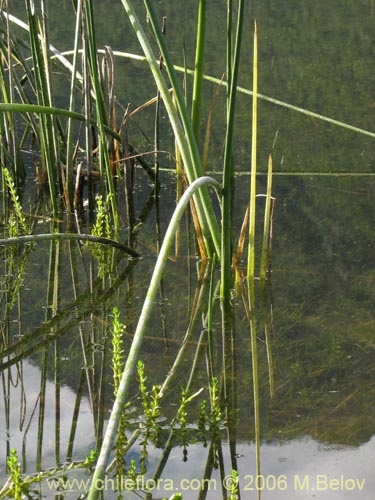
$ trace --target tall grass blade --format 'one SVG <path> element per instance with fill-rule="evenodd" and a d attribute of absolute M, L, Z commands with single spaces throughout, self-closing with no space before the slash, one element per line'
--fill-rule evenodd
<path fill-rule="evenodd" d="M 243 20 L 244 16 L 244 0 L 240 0 L 238 10 L 237 24 L 233 65 L 231 68 L 231 81 L 230 81 L 227 110 L 227 118 L 225 144 L 223 172 L 222 214 L 221 256 L 222 267 L 221 298 L 229 301 L 232 284 L 232 239 L 231 235 L 232 221 L 233 187 L 233 153 L 232 149 L 235 112 L 236 90 L 239 70 Z M 232 45 L 228 36 L 227 45 Z"/>
<path fill-rule="evenodd" d="M 227 8 L 226 41 L 226 70 L 227 86 L 226 90 L 227 92 L 227 107 L 229 104 L 229 97 L 230 87 L 232 79 L 232 62 L 233 58 L 232 49 L 232 29 L 233 7 L 233 0 L 227 0 Z"/>
<path fill-rule="evenodd" d="M 256 473 L 259 478 L 260 472 L 260 410 L 259 389 L 258 368 L 257 345 L 257 328 L 255 310 L 255 291 L 254 280 L 251 280 L 248 284 L 248 299 L 249 303 L 250 325 L 251 347 L 252 370 L 253 380 L 253 390 L 254 412 L 254 428 L 255 436 L 256 458 Z"/>
<path fill-rule="evenodd" d="M 178 145 L 177 141 L 175 139 L 175 148 L 176 170 L 176 204 L 178 203 L 182 195 L 183 191 L 183 166 L 181 154 Z M 180 225 L 176 231 L 175 246 L 175 253 L 177 259 L 179 252 L 180 228 Z"/>
<path fill-rule="evenodd" d="M 258 366 L 257 349 L 257 338 L 255 308 L 254 266 L 255 264 L 255 219 L 256 197 L 257 143 L 257 73 L 258 51 L 258 40 L 257 25 L 255 21 L 254 30 L 254 45 L 253 68 L 253 101 L 252 124 L 252 139 L 251 172 L 250 205 L 248 256 L 247 275 L 248 298 L 249 304 L 252 362 L 254 411 L 255 429 L 256 461 L 256 467 L 257 477 L 259 477 L 260 471 L 260 419 L 259 396 Z"/>
<path fill-rule="evenodd" d="M 201 106 L 203 65 L 204 59 L 205 30 L 206 22 L 206 0 L 199 0 L 198 19 L 197 26 L 198 30 L 197 32 L 196 49 L 195 62 L 194 79 L 192 105 L 191 122 L 197 144 L 199 144 L 200 126 Z"/>
<path fill-rule="evenodd" d="M 108 126 L 108 118 L 102 88 L 100 84 L 96 45 L 96 40 L 94 22 L 94 12 L 92 0 L 84 0 L 85 18 L 86 22 L 87 38 L 88 55 L 90 74 L 91 79 L 95 96 L 96 111 L 99 136 L 99 165 L 101 177 L 102 188 L 103 190 L 104 176 L 105 173 L 111 206 L 112 215 L 114 223 L 116 238 L 119 230 L 120 224 L 112 172 L 110 165 L 110 160 L 108 147 L 108 143 L 105 132 L 105 127 Z M 104 192 L 101 194 L 104 196 Z"/>
<path fill-rule="evenodd" d="M 16 183 L 25 181 L 26 174 L 20 151 L 20 146 L 17 134 L 15 116 L 10 112 L 4 115 L 4 122 L 0 124 L 0 140 L 2 161 L 2 165 L 5 165 L 5 147 L 8 151 L 7 156 L 8 162 L 13 168 Z M 3 62 L 0 66 L 0 94 L 3 102 L 11 103 L 15 101 L 15 90 L 17 82 L 17 76 L 13 64 L 13 43 L 10 26 L 10 21 L 6 17 L 6 45 L 2 39 L 0 41 L 0 56 Z"/>
<path fill-rule="evenodd" d="M 106 431 L 91 485 L 88 497 L 89 500 L 94 500 L 98 498 L 99 493 L 97 486 L 103 478 L 118 428 L 122 411 L 137 363 L 140 350 L 156 297 L 169 251 L 173 243 L 176 230 L 180 220 L 189 202 L 195 191 L 204 185 L 210 184 L 220 189 L 219 183 L 215 180 L 209 177 L 203 177 L 193 182 L 185 192 L 175 210 L 165 235 L 155 266 L 143 307 L 138 322 L 123 373 Z"/>
<path fill-rule="evenodd" d="M 44 19 L 43 23 L 45 32 L 40 33 L 34 3 L 30 0 L 26 0 L 26 7 L 29 25 L 29 34 L 34 70 L 35 87 L 37 100 L 39 105 L 50 107 L 53 106 L 49 62 L 47 51 L 49 51 L 48 37 L 47 33 L 46 20 Z M 58 213 L 57 194 L 57 168 L 58 164 L 57 151 L 57 143 L 55 131 L 55 125 L 51 115 L 41 115 L 38 132 L 41 152 L 42 167 L 44 172 L 47 172 L 51 197 L 52 210 L 55 215 Z"/>
<path fill-rule="evenodd" d="M 269 318 L 269 313 L 267 305 L 266 280 L 260 282 L 260 286 L 262 297 L 263 316 L 264 330 L 265 341 L 266 347 L 269 379 L 270 397 L 272 399 L 275 393 L 274 374 L 274 365 L 273 360 L 271 340 L 272 326 L 272 300 L 270 309 L 271 313 L 271 318 Z"/>
<path fill-rule="evenodd" d="M 267 264 L 267 257 L 270 235 L 270 219 L 271 207 L 272 185 L 272 156 L 270 153 L 269 158 L 268 165 L 267 188 L 265 209 L 264 220 L 264 225 L 263 238 L 261 259 L 260 270 L 260 279 L 265 280 Z"/>
<path fill-rule="evenodd" d="M 214 109 L 218 96 L 221 85 L 220 83 L 215 92 L 210 108 L 207 119 L 206 129 L 203 147 L 202 158 L 202 169 L 205 174 L 207 166 L 208 161 L 208 157 L 209 145 L 211 133 L 211 127 L 213 116 Z M 223 73 L 222 82 L 225 75 Z"/>
<path fill-rule="evenodd" d="M 251 164 L 251 176 L 250 199 L 250 210 L 249 233 L 248 265 L 247 266 L 247 278 L 249 282 L 254 279 L 255 259 L 255 237 L 256 203 L 256 182 L 257 160 L 257 70 L 258 48 L 257 26 L 255 22 L 254 31 L 254 45 L 253 68 L 253 97 L 252 120 L 252 141 Z"/>
<path fill-rule="evenodd" d="M 67 129 L 66 164 L 65 177 L 65 181 L 66 205 L 68 212 L 71 212 L 73 208 L 73 120 L 70 116 L 68 120 Z M 74 44 L 73 65 L 71 81 L 70 94 L 69 110 L 73 112 L 75 108 L 75 95 L 78 55 L 78 45 L 81 23 L 81 15 L 82 13 L 81 2 L 77 2 L 76 19 L 75 35 Z"/>

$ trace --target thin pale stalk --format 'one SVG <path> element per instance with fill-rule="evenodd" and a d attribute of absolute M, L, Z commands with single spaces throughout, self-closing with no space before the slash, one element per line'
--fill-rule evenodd
<path fill-rule="evenodd" d="M 106 468 L 114 442 L 123 408 L 138 360 L 139 353 L 151 314 L 170 249 L 172 245 L 177 227 L 182 216 L 189 202 L 195 191 L 204 185 L 210 184 L 220 189 L 219 183 L 215 180 L 209 177 L 203 177 L 193 182 L 185 192 L 175 210 L 167 230 L 156 262 L 151 280 L 130 349 L 121 380 L 116 398 L 111 413 L 93 478 L 88 497 L 89 500 L 94 500 L 98 498 L 99 492 L 96 486 L 100 483 L 104 476 Z"/>
<path fill-rule="evenodd" d="M 214 282 L 216 263 L 216 254 L 214 254 L 212 259 L 210 271 L 210 281 L 208 301 L 207 312 L 205 320 L 205 325 L 207 333 L 207 349 L 206 358 L 207 372 L 210 381 L 214 375 L 214 368 L 213 364 L 214 360 L 213 330 L 213 319 L 214 303 L 216 295 L 217 290 L 219 283 L 214 288 Z"/>
<path fill-rule="evenodd" d="M 271 205 L 272 183 L 272 156 L 270 153 L 269 158 L 268 165 L 267 188 L 265 209 L 264 220 L 264 225 L 263 238 L 261 259 L 260 270 L 260 279 L 265 280 L 267 264 L 267 256 L 269 239 L 270 229 L 270 219 Z"/>
<path fill-rule="evenodd" d="M 258 48 L 257 26 L 255 22 L 254 33 L 254 45 L 253 68 L 253 97 L 252 120 L 252 141 L 251 164 L 251 176 L 250 201 L 249 239 L 248 260 L 247 271 L 247 278 L 249 282 L 254 279 L 255 259 L 255 242 L 256 198 L 256 181 L 257 159 L 257 70 Z"/>
<path fill-rule="evenodd" d="M 85 154 L 88 173 L 88 184 L 87 188 L 89 207 L 90 211 L 94 210 L 95 203 L 93 190 L 92 167 L 92 157 L 91 152 L 93 148 L 92 143 L 90 117 L 91 104 L 90 93 L 91 88 L 89 74 L 88 51 L 87 47 L 86 32 L 83 25 L 82 27 L 82 63 L 83 81 L 84 103 L 85 129 Z"/>
<path fill-rule="evenodd" d="M 262 297 L 263 312 L 264 332 L 266 348 L 267 356 L 268 370 L 269 378 L 270 398 L 272 399 L 275 395 L 274 372 L 274 367 L 271 342 L 272 322 L 269 318 L 269 313 L 267 303 L 266 285 L 266 281 L 261 281 L 260 286 Z M 270 310 L 272 316 L 272 301 L 271 303 Z"/>
<path fill-rule="evenodd" d="M 195 292 L 194 302 L 190 316 L 189 324 L 187 330 L 181 343 L 181 346 L 165 379 L 159 393 L 160 398 L 164 396 L 175 377 L 183 359 L 185 359 L 185 354 L 197 321 L 202 308 L 202 303 L 206 295 L 207 279 L 209 268 L 208 263 L 203 261 L 199 269 L 199 274 L 198 285 Z M 188 391 L 189 383 L 186 388 Z"/>
<path fill-rule="evenodd" d="M 178 203 L 182 195 L 183 191 L 183 167 L 181 155 L 178 145 L 177 141 L 175 139 L 175 148 L 176 170 L 176 204 Z M 176 231 L 175 246 L 175 254 L 177 258 L 179 254 L 180 225 Z"/>
<path fill-rule="evenodd" d="M 257 75 L 258 47 L 257 26 L 255 22 L 254 31 L 254 45 L 253 68 L 253 103 L 252 126 L 252 144 L 251 167 L 250 211 L 249 230 L 248 264 L 247 269 L 247 279 L 248 295 L 250 318 L 250 327 L 252 362 L 254 411 L 255 431 L 256 461 L 256 470 L 258 478 L 260 473 L 260 420 L 259 397 L 258 367 L 257 348 L 257 341 L 255 307 L 254 273 L 255 257 L 255 216 L 256 194 L 256 165 L 257 143 Z"/>
<path fill-rule="evenodd" d="M 294 105 L 263 94 L 257 93 L 258 99 L 267 101 L 273 104 L 332 124 L 336 126 L 342 127 L 354 132 L 374 138 L 375 138 L 375 132 L 366 130 L 318 113 Z M 72 65 L 66 57 L 74 52 L 71 50 L 60 53 L 51 44 L 50 49 L 55 55 L 50 58 L 56 58 L 70 71 L 72 71 Z M 141 55 L 120 51 L 113 51 L 114 56 L 132 59 L 141 62 L 146 62 L 147 58 Z M 0 14 L 6 17 L 23 29 L 29 31 L 29 26 L 16 17 L 3 11 Z M 174 71 L 181 72 L 187 75 L 194 76 L 194 70 L 184 67 L 178 65 L 174 65 Z M 209 75 L 203 74 L 203 79 L 217 84 L 221 82 L 221 79 Z M 252 90 L 245 88 L 241 86 L 237 86 L 237 91 L 246 95 L 253 95 Z M 98 49 L 97 53 L 102 53 L 104 49 Z M 223 85 L 228 86 L 228 82 L 224 80 Z M 80 82 L 83 78 L 79 76 Z"/>
<path fill-rule="evenodd" d="M 253 390 L 254 412 L 254 428 L 255 436 L 256 458 L 256 471 L 257 477 L 260 477 L 260 412 L 259 389 L 258 368 L 257 345 L 257 333 L 255 311 L 255 293 L 254 280 L 251 280 L 248 284 L 248 295 L 250 315 L 250 324 L 251 346 L 252 369 L 253 379 Z"/>

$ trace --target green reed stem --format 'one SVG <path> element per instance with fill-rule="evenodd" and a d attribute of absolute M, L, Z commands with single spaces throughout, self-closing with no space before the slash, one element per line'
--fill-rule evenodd
<path fill-rule="evenodd" d="M 226 76 L 228 84 L 226 89 L 227 95 L 227 106 L 229 105 L 229 101 L 230 83 L 232 80 L 232 62 L 233 58 L 232 49 L 232 29 L 233 7 L 233 0 L 227 0 L 227 13 L 226 36 Z"/>
<path fill-rule="evenodd" d="M 52 92 L 51 87 L 48 51 L 49 51 L 49 45 L 47 41 L 47 29 L 45 20 L 43 23 L 45 32 L 39 37 L 38 21 L 36 16 L 34 3 L 30 0 L 26 0 L 26 8 L 28 16 L 29 26 L 29 35 L 34 71 L 34 75 L 36 94 L 39 105 L 52 107 Z M 39 137 L 43 170 L 47 172 L 51 196 L 52 209 L 55 216 L 58 212 L 57 195 L 56 189 L 57 187 L 57 177 L 56 173 L 57 157 L 57 142 L 55 134 L 55 126 L 51 115 L 41 115 L 41 120 L 39 126 Z"/>
<path fill-rule="evenodd" d="M 89 493 L 88 499 L 93 500 L 98 498 L 99 492 L 96 486 L 103 479 L 117 431 L 122 411 L 138 360 L 139 354 L 154 304 L 159 288 L 164 269 L 170 249 L 173 243 L 175 234 L 180 220 L 189 202 L 195 191 L 205 185 L 210 184 L 220 190 L 220 185 L 215 179 L 208 177 L 202 177 L 193 182 L 185 192 L 178 204 L 174 212 L 165 235 L 154 269 L 143 307 L 139 318 L 137 326 L 129 352 L 115 402 L 113 406 L 95 471 Z"/>
<path fill-rule="evenodd" d="M 201 107 L 201 103 L 203 74 L 204 50 L 205 37 L 206 15 L 206 0 L 199 0 L 198 18 L 197 29 L 198 27 L 196 44 L 195 65 L 193 92 L 192 105 L 191 122 L 196 141 L 199 145 Z"/>
<path fill-rule="evenodd" d="M 252 369 L 253 379 L 253 390 L 254 412 L 254 428 L 255 436 L 256 458 L 256 472 L 258 476 L 260 473 L 260 411 L 259 388 L 258 368 L 257 345 L 257 332 L 255 312 L 255 293 L 254 280 L 248 281 L 248 295 L 250 314 L 250 324 L 251 346 Z"/>
<path fill-rule="evenodd" d="M 105 170 L 107 184 L 115 230 L 116 238 L 119 230 L 120 223 L 112 172 L 110 165 L 110 160 L 108 146 L 105 133 L 105 127 L 108 125 L 107 120 L 107 115 L 103 93 L 100 83 L 98 67 L 94 21 L 94 12 L 92 0 L 84 0 L 84 4 L 87 34 L 88 54 L 90 72 L 96 103 L 97 124 L 99 133 L 99 165 L 102 182 L 104 179 L 104 172 Z"/>
<path fill-rule="evenodd" d="M 255 22 L 254 31 L 254 45 L 253 68 L 253 97 L 252 120 L 252 141 L 251 164 L 251 176 L 250 201 L 249 239 L 248 260 L 247 271 L 247 278 L 249 282 L 254 279 L 255 261 L 255 242 L 256 198 L 256 181 L 257 159 L 257 70 L 258 48 L 257 26 Z"/>
<path fill-rule="evenodd" d="M 185 102 L 169 53 L 151 2 L 147 0 L 145 2 L 154 33 L 174 92 L 179 114 L 175 108 L 167 86 L 154 53 L 141 25 L 130 0 L 121 0 L 134 29 L 161 95 L 180 150 L 190 184 L 202 175 L 202 170 L 199 153 L 191 123 L 189 119 Z M 208 242 L 211 237 L 216 252 L 220 256 L 220 232 L 207 189 L 203 188 L 194 199 L 196 204 L 199 220 L 205 237 Z"/>
<path fill-rule="evenodd" d="M 10 165 L 12 165 L 15 179 L 22 182 L 25 180 L 26 174 L 20 151 L 20 147 L 17 135 L 16 122 L 12 113 L 10 112 L 5 114 L 4 119 L 4 123 L 0 123 L 0 131 L 1 137 L 0 141 L 1 147 L 1 156 L 0 160 L 2 165 L 5 165 L 5 152 L 2 148 L 7 149 L 7 159 Z M 17 77 L 12 61 L 13 57 L 13 41 L 11 36 L 10 21 L 6 17 L 6 45 L 2 39 L 0 42 L 0 55 L 5 63 L 0 65 L 0 89 L 1 101 L 9 103 L 14 102 Z"/>
<path fill-rule="evenodd" d="M 117 241 L 102 237 L 94 236 L 94 235 L 70 233 L 53 233 L 49 234 L 44 234 L 26 235 L 4 239 L 0 239 L 0 245 L 24 244 L 30 242 L 34 242 L 52 240 L 52 241 L 65 240 L 71 240 L 86 241 L 108 245 L 121 249 L 133 257 L 139 257 L 139 254 L 131 248 Z"/>
<path fill-rule="evenodd" d="M 269 242 L 270 224 L 271 202 L 272 192 L 272 156 L 270 153 L 269 158 L 268 165 L 267 188 L 265 209 L 264 218 L 264 225 L 263 238 L 261 259 L 260 270 L 260 279 L 264 280 L 266 275 L 267 259 L 268 246 Z"/>
<path fill-rule="evenodd" d="M 258 51 L 258 42 L 257 25 L 255 21 L 254 30 L 254 45 L 253 68 L 253 103 L 252 126 L 252 144 L 251 167 L 250 209 L 249 233 L 247 277 L 248 296 L 250 315 L 251 350 L 252 356 L 253 386 L 254 411 L 255 429 L 256 461 L 256 470 L 258 476 L 260 473 L 260 421 L 259 398 L 258 364 L 257 351 L 257 337 L 256 328 L 255 305 L 254 273 L 255 259 L 255 216 L 256 194 L 256 171 L 257 163 L 256 159 L 257 149 L 257 73 Z"/>
<path fill-rule="evenodd" d="M 66 204 L 68 212 L 72 211 L 73 207 L 73 131 L 73 118 L 69 116 L 67 127 L 67 146 L 65 180 L 65 190 Z M 81 2 L 77 2 L 75 35 L 74 44 L 73 65 L 71 81 L 69 110 L 74 112 L 75 102 L 75 93 L 77 69 L 78 51 L 78 43 L 80 31 L 82 13 Z"/>
<path fill-rule="evenodd" d="M 0 103 L 0 113 L 9 112 L 7 111 L 18 112 L 24 114 L 32 113 L 49 115 L 63 116 L 84 122 L 87 118 L 82 114 L 64 109 L 51 106 L 37 105 L 32 104 L 10 103 Z M 104 129 L 107 134 L 111 136 L 115 139 L 119 141 L 121 140 L 121 137 L 112 129 L 108 126 L 104 125 Z M 90 123 L 95 126 L 98 122 L 94 119 L 90 119 Z"/>
<path fill-rule="evenodd" d="M 264 330 L 264 335 L 267 355 L 267 359 L 269 380 L 270 398 L 272 399 L 275 394 L 274 371 L 274 365 L 273 360 L 271 339 L 272 325 L 272 303 L 269 309 L 267 303 L 267 298 L 266 281 L 262 280 L 260 283 L 260 289 L 262 297 L 263 316 Z"/>
<path fill-rule="evenodd" d="M 222 230 L 221 243 L 222 267 L 221 298 L 227 300 L 230 298 L 230 292 L 232 285 L 232 240 L 231 236 L 232 220 L 233 190 L 233 152 L 232 148 L 233 144 L 233 136 L 235 112 L 236 95 L 236 91 L 240 61 L 240 56 L 244 10 L 244 1 L 240 0 L 238 9 L 237 24 L 234 55 L 233 62 L 230 66 L 231 81 L 229 83 L 229 89 L 227 109 L 227 121 L 225 143 L 223 174 L 222 214 Z M 231 41 L 231 31 L 228 28 L 227 51 L 230 51 Z"/>

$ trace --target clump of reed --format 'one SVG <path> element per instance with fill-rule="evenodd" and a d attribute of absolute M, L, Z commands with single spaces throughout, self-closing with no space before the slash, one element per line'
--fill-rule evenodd
<path fill-rule="evenodd" d="M 125 125 L 125 111 L 117 105 L 114 90 L 115 77 L 112 51 L 108 48 L 103 56 L 99 56 L 96 44 L 92 1 L 79 2 L 76 6 L 76 23 L 74 40 L 73 63 L 49 43 L 48 5 L 46 0 L 40 1 L 40 11 L 31 0 L 27 0 L 25 4 L 27 17 L 27 24 L 12 15 L 9 4 L 0 7 L 3 35 L 0 41 L 0 55 L 2 62 L 0 73 L 0 156 L 1 164 L 9 169 L 18 187 L 26 181 L 25 155 L 23 151 L 31 146 L 33 151 L 32 158 L 39 187 L 48 189 L 51 213 L 56 217 L 63 210 L 71 213 L 82 204 L 84 191 L 88 199 L 90 208 L 94 208 L 94 198 L 96 192 L 109 201 L 115 233 L 119 230 L 119 214 L 117 206 L 116 178 L 120 173 L 121 158 L 135 150 L 127 143 Z M 63 97 L 68 101 L 68 109 L 56 107 L 52 73 L 57 69 L 68 82 L 69 93 Z M 20 28 L 28 33 L 28 43 L 20 44 L 17 32 Z M 141 163 L 153 178 L 153 174 L 146 161 L 142 159 Z M 85 192 L 83 186 L 85 181 L 87 186 Z"/>
<path fill-rule="evenodd" d="M 116 182 L 120 160 L 132 148 L 126 141 L 126 134 L 117 123 L 113 86 L 114 76 L 113 55 L 110 49 L 105 50 L 107 73 L 101 71 L 98 61 L 92 0 L 76 3 L 76 24 L 72 64 L 49 45 L 47 1 L 41 0 L 42 24 L 38 29 L 38 16 L 31 0 L 26 0 L 28 25 L 24 26 L 5 9 L 1 14 L 7 22 L 8 42 L 0 45 L 1 55 L 6 64 L 7 74 L 2 73 L 0 84 L 3 98 L 0 132 L 2 161 L 9 166 L 18 184 L 24 182 L 25 174 L 20 147 L 31 133 L 38 144 L 40 157 L 37 173 L 39 181 L 48 184 L 52 213 L 56 217 L 61 210 L 61 199 L 67 212 L 71 213 L 82 199 L 82 169 L 78 150 L 83 149 L 89 201 L 93 207 L 94 179 L 98 179 L 97 218 L 91 236 L 109 241 L 112 235 L 108 215 L 109 210 L 114 230 L 114 240 L 118 238 L 120 218 L 117 202 Z M 206 16 L 206 0 L 199 1 L 193 95 L 190 113 L 152 1 L 145 0 L 146 13 L 153 31 L 168 79 L 162 73 L 158 57 L 154 54 L 150 40 L 137 16 L 132 0 L 121 0 L 136 33 L 166 110 L 175 138 L 181 176 L 186 178 L 188 186 L 179 200 L 161 245 L 144 304 L 120 379 L 119 372 L 120 362 L 116 361 L 115 400 L 93 478 L 89 499 L 97 498 L 96 482 L 104 476 L 113 444 L 121 426 L 123 412 L 131 380 L 137 368 L 147 429 L 153 429 L 153 433 L 145 433 L 144 450 L 151 436 L 157 440 L 159 397 L 164 388 L 155 387 L 147 397 L 143 369 L 139 362 L 139 354 L 168 256 L 182 217 L 187 207 L 191 207 L 197 238 L 202 259 L 220 263 L 221 276 L 219 285 L 224 339 L 230 337 L 231 300 L 237 261 L 233 253 L 234 129 L 245 1 L 239 0 L 236 6 L 229 0 L 226 39 L 226 127 L 222 177 L 221 182 L 204 175 L 204 161 L 199 152 L 199 144 Z M 257 435 L 259 439 L 259 418 L 256 341 L 254 313 L 255 244 L 257 152 L 257 29 L 255 24 L 254 36 L 252 149 L 251 154 L 251 184 L 249 190 L 247 287 L 244 291 L 245 306 L 250 313 L 249 330 L 252 340 L 253 380 Z M 53 63 L 65 68 L 70 82 L 69 110 L 55 107 L 51 72 Z M 207 421 L 211 431 L 219 435 L 219 423 L 222 417 L 219 394 L 224 390 L 211 375 L 211 413 Z M 270 159 L 260 277 L 265 280 L 271 197 L 272 163 Z M 28 30 L 31 60 L 16 50 L 17 44 L 11 27 L 13 23 Z M 186 406 L 191 398 L 184 388 L 178 417 L 182 442 L 186 447 Z M 102 277 L 109 271 L 111 255 L 91 242 L 90 247 L 99 261 L 99 272 Z M 9 127 L 16 113 L 21 113 L 25 124 L 21 141 L 15 127 Z M 218 221 L 208 186 L 215 187 L 220 203 L 221 215 Z M 31 99 L 24 91 L 18 75 L 21 70 L 33 91 Z M 82 129 L 76 138 L 73 132 L 77 121 Z M 201 429 L 205 419 L 201 407 Z M 50 57 L 51 49 L 55 54 L 54 63 Z M 125 443 L 119 442 L 119 448 L 123 451 Z M 124 114 L 119 123 L 127 122 Z M 84 104 L 77 110 L 79 100 Z M 207 143 L 203 150 L 207 156 Z M 76 239 L 85 239 L 79 234 Z"/>
<path fill-rule="evenodd" d="M 200 246 L 203 258 L 217 256 L 221 264 L 220 294 L 223 314 L 223 333 L 225 338 L 230 333 L 228 323 L 231 294 L 234 284 L 232 230 L 233 222 L 232 205 L 234 175 L 233 164 L 233 143 L 235 108 L 244 12 L 244 2 L 239 0 L 238 7 L 234 49 L 232 54 L 232 19 L 233 5 L 229 2 L 228 19 L 227 49 L 227 121 L 222 184 L 204 175 L 197 141 L 200 110 L 200 91 L 202 79 L 203 44 L 205 25 L 205 1 L 199 3 L 199 16 L 196 61 L 191 119 L 189 118 L 186 103 L 151 0 L 145 0 L 147 15 L 153 29 L 169 80 L 173 89 L 173 100 L 149 41 L 137 16 L 131 1 L 123 0 L 123 4 L 136 33 L 164 103 L 174 133 L 179 154 L 190 185 L 181 198 L 172 218 L 159 253 L 144 305 L 138 323 L 107 430 L 105 443 L 101 450 L 89 495 L 90 500 L 96 498 L 95 484 L 103 475 L 128 389 L 137 362 L 139 350 L 146 330 L 158 287 L 162 276 L 167 255 L 178 226 L 178 222 L 187 204 L 193 204 L 195 214 L 195 227 L 199 227 L 198 236 L 202 234 Z M 253 315 L 254 309 L 255 246 L 255 231 L 257 112 L 257 30 L 255 25 L 254 37 L 253 86 L 253 108 L 251 182 L 249 201 L 250 220 L 249 225 L 249 241 L 247 275 L 247 308 Z M 249 325 L 252 341 L 252 353 L 257 442 L 259 447 L 259 411 L 257 377 L 256 334 L 253 321 Z M 266 222 L 262 255 L 261 274 L 265 280 L 265 265 L 269 235 L 267 227 L 270 210 L 271 190 L 271 183 L 269 179 L 266 206 Z M 206 188 L 209 184 L 214 185 L 220 197 L 222 215 L 221 228 L 214 214 L 213 205 Z M 210 426 L 216 429 L 222 414 L 218 405 L 218 391 L 217 382 L 212 386 L 214 407 L 212 411 Z M 182 410 L 180 416 L 183 446 L 185 446 L 184 432 L 185 418 Z M 272 163 L 270 159 L 269 166 L 269 177 L 272 178 Z"/>

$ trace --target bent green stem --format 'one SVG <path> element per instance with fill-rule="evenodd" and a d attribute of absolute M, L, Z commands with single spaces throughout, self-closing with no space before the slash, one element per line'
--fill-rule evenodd
<path fill-rule="evenodd" d="M 86 241 L 108 245 L 118 248 L 126 252 L 133 257 L 139 257 L 140 255 L 134 250 L 128 246 L 111 239 L 87 234 L 65 233 L 52 233 L 50 234 L 44 234 L 28 235 L 8 238 L 6 239 L 0 239 L 0 246 L 16 244 L 25 244 L 25 243 L 42 241 L 51 240 L 55 241 L 64 240 L 73 240 Z"/>
<path fill-rule="evenodd" d="M 190 200 L 197 189 L 210 184 L 220 190 L 220 184 L 214 179 L 210 177 L 201 177 L 192 183 L 181 198 L 174 212 L 165 235 L 154 269 L 150 283 L 131 346 L 122 376 L 115 402 L 113 406 L 100 453 L 89 492 L 88 500 L 93 500 L 97 499 L 100 492 L 97 487 L 103 480 L 106 468 L 114 442 L 123 408 L 131 382 L 138 360 L 140 350 L 148 323 L 159 288 L 164 269 L 170 249 L 174 241 L 174 237 L 180 220 Z"/>

